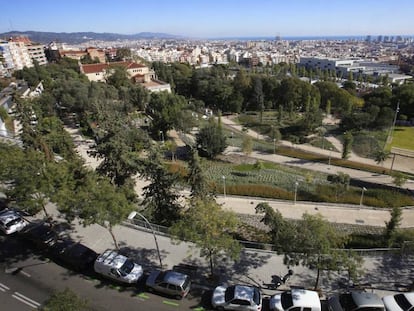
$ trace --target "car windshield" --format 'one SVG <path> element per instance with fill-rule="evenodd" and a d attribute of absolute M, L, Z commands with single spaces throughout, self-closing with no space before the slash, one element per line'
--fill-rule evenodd
<path fill-rule="evenodd" d="M 5 227 L 8 228 L 9 228 L 14 225 L 20 222 L 21 220 L 20 218 L 16 218 L 12 220 L 5 224 Z"/>
<path fill-rule="evenodd" d="M 281 303 L 284 310 L 285 308 L 285 310 L 289 308 L 293 305 L 292 296 L 290 292 L 285 292 L 281 294 Z"/>
<path fill-rule="evenodd" d="M 134 262 L 128 259 L 124 262 L 124 263 L 119 270 L 123 276 L 127 275 L 128 274 L 133 270 L 134 266 Z"/>
<path fill-rule="evenodd" d="M 235 287 L 233 286 L 229 287 L 228 287 L 225 292 L 225 300 L 226 302 L 231 301 L 234 297 Z"/>
<path fill-rule="evenodd" d="M 396 294 L 394 297 L 394 298 L 397 303 L 401 308 L 402 310 L 407 311 L 412 309 L 413 307 L 413 306 L 408 300 L 404 294 Z"/>
<path fill-rule="evenodd" d="M 343 294 L 339 296 L 339 298 L 340 304 L 345 311 L 355 310 L 358 307 L 355 303 L 353 299 L 351 294 Z"/>
<path fill-rule="evenodd" d="M 260 292 L 257 288 L 254 288 L 253 298 L 253 302 L 254 301 L 256 305 L 260 305 L 261 301 L 261 297 Z"/>

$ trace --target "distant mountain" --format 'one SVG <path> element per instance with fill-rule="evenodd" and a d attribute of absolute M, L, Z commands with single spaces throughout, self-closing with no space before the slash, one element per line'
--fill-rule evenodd
<path fill-rule="evenodd" d="M 14 36 L 26 36 L 33 42 L 45 44 L 55 41 L 62 42 L 70 44 L 77 44 L 92 40 L 106 41 L 127 40 L 150 39 L 178 39 L 183 37 L 170 34 L 162 33 L 143 32 L 135 34 L 130 35 L 111 33 L 80 32 L 69 33 L 65 33 L 29 31 L 12 31 L 4 33 L 0 33 L 0 39 L 7 39 Z"/>

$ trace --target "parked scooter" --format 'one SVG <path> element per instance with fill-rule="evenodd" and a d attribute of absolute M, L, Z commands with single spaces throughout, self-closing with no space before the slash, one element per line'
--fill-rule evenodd
<path fill-rule="evenodd" d="M 272 275 L 272 280 L 270 284 L 263 284 L 269 289 L 274 289 L 274 290 L 281 286 L 282 284 L 286 284 L 286 283 L 290 278 L 293 274 L 293 270 L 289 269 L 287 273 L 283 276 L 276 275 Z"/>

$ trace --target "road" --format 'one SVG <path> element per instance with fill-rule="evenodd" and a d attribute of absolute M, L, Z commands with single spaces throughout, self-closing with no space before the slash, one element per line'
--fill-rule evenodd
<path fill-rule="evenodd" d="M 122 310 L 158 310 L 162 311 L 181 310 L 192 310 L 199 306 L 201 291 L 193 290 L 190 296 L 182 300 L 176 300 L 169 297 L 165 297 L 143 291 L 143 286 L 126 286 L 114 284 L 95 275 L 91 272 L 84 275 L 73 272 L 53 262 L 35 251 L 31 251 L 24 242 L 16 238 L 0 236 L 1 240 L 0 247 L 0 303 L 5 310 L 35 310 L 47 300 L 53 292 L 69 288 L 80 296 L 88 300 L 90 306 L 95 310 L 107 311 L 112 310 L 119 310 L 122 305 Z M 15 270 L 18 266 L 20 270 Z"/>

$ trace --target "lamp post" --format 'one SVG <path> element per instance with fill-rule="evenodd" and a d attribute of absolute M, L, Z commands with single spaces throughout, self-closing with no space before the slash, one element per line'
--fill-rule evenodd
<path fill-rule="evenodd" d="M 161 137 L 162 143 L 163 145 L 164 143 L 164 136 L 163 131 L 161 131 L 159 132 Z"/>
<path fill-rule="evenodd" d="M 140 216 L 148 225 L 150 228 L 152 232 L 155 242 L 157 253 L 159 260 L 161 270 L 163 266 L 158 243 L 156 235 L 154 230 L 152 226 L 145 216 L 144 216 L 140 213 L 136 211 L 132 211 L 128 216 L 129 221 L 130 220 L 134 219 L 136 215 Z"/>
<path fill-rule="evenodd" d="M 363 202 L 364 192 L 368 190 L 364 187 L 362 187 L 361 195 L 360 200 L 360 206 L 362 206 Z"/>
<path fill-rule="evenodd" d="M 226 178 L 223 174 L 222 176 L 223 182 L 223 190 L 224 198 L 226 198 Z"/>
<path fill-rule="evenodd" d="M 328 169 L 330 169 L 331 163 L 331 153 L 332 149 L 330 146 L 329 150 L 329 154 L 328 165 Z"/>
<path fill-rule="evenodd" d="M 396 122 L 397 117 L 399 110 L 399 103 L 398 101 L 397 106 L 395 111 L 394 120 L 393 118 L 393 123 L 390 129 L 387 137 L 387 141 L 385 142 L 390 143 L 392 142 L 393 134 Z"/>
<path fill-rule="evenodd" d="M 276 152 L 276 140 L 277 139 L 273 138 L 273 143 L 274 151 L 273 149 L 274 153 L 273 151 L 274 155 Z"/>
<path fill-rule="evenodd" d="M 294 205 L 296 204 L 297 196 L 297 192 L 299 183 L 297 181 L 295 182 L 294 197 Z"/>

